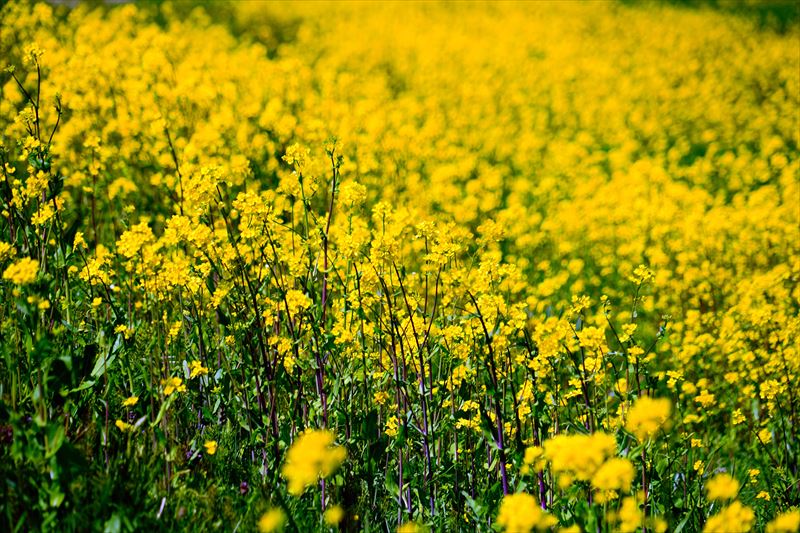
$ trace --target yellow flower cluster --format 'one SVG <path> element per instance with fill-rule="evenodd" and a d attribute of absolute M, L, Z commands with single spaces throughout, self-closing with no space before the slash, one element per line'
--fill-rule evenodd
<path fill-rule="evenodd" d="M 567 486 L 575 479 L 582 481 L 590 481 L 604 464 L 608 458 L 614 455 L 616 451 L 616 440 L 614 436 L 606 433 L 599 432 L 591 435 L 558 435 L 544 442 L 544 455 L 550 463 L 554 473 L 559 474 L 561 486 Z M 604 485 L 609 483 L 616 484 L 622 483 L 625 479 L 619 479 L 620 474 L 626 476 L 628 472 L 622 472 L 619 464 L 615 463 L 604 472 L 602 477 L 597 480 L 599 484 Z"/>
<path fill-rule="evenodd" d="M 643 442 L 653 438 L 660 429 L 666 428 L 671 411 L 671 403 L 668 399 L 662 398 L 653 398 L 646 396 L 638 398 L 627 414 L 627 418 L 625 428 L 638 438 L 639 441 Z"/>
<path fill-rule="evenodd" d="M 738 494 L 740 486 L 739 482 L 729 474 L 725 473 L 720 473 L 711 478 L 706 484 L 707 496 L 709 500 L 730 500 L 735 498 Z"/>
<path fill-rule="evenodd" d="M 9 265 L 4 271 L 2 277 L 7 280 L 16 285 L 26 285 L 32 283 L 36 278 L 38 274 L 39 264 L 37 260 L 29 258 L 23 258 Z"/>
<path fill-rule="evenodd" d="M 497 524 L 511 532 L 553 527 L 560 512 L 545 513 L 532 495 L 516 492 L 513 465 L 545 494 L 564 488 L 558 507 L 592 495 L 592 505 L 608 504 L 608 525 L 623 531 L 667 527 L 657 514 L 687 489 L 726 506 L 707 521 L 706 530 L 762 528 L 773 515 L 772 532 L 796 529 L 797 515 L 779 495 L 797 484 L 785 474 L 796 467 L 800 320 L 800 147 L 797 24 L 778 32 L 721 9 L 684 9 L 663 5 L 551 2 L 364 4 L 359 2 L 176 4 L 68 7 L 6 1 L 0 11 L 0 57 L 12 64 L 0 79 L 0 249 L 3 340 L 18 359 L 0 359 L 0 391 L 19 389 L 40 402 L 53 381 L 32 363 L 53 352 L 81 354 L 97 347 L 109 356 L 65 388 L 69 395 L 103 393 L 149 423 L 105 420 L 124 433 L 168 423 L 167 459 L 199 425 L 178 407 L 241 422 L 209 433 L 224 443 L 264 438 L 264 467 L 291 437 L 282 473 L 291 494 L 298 495 L 339 468 L 347 453 L 334 439 L 346 425 L 349 448 L 386 469 L 385 486 L 371 492 L 369 509 L 401 507 L 395 524 L 424 522 L 440 508 L 463 508 L 464 483 L 500 502 Z M 704 475 L 753 459 L 755 465 L 777 464 L 774 476 L 751 476 L 745 487 L 725 473 L 704 481 Z M 353 467 L 353 495 L 376 479 L 374 463 Z M 262 531 L 278 530 L 290 516 L 273 507 L 255 525 Z M 652 491 L 652 471 L 693 486 Z M 323 518 L 331 527 L 356 516 L 332 506 Z M 76 418 L 59 418 L 68 435 L 89 435 Z M 458 486 L 439 486 L 441 468 L 451 468 Z M 211 456 L 218 442 L 190 435 Z M 485 517 L 469 516 L 463 529 L 477 528 Z M 27 405 L 15 392 L 2 402 Z M 309 424 L 329 429 L 296 434 Z"/>
<path fill-rule="evenodd" d="M 557 523 L 556 519 L 541 509 L 535 498 L 528 493 L 517 493 L 504 496 L 497 517 L 497 524 L 505 531 L 517 533 L 527 533 L 536 530 L 547 530 Z"/>
<path fill-rule="evenodd" d="M 334 444 L 335 436 L 328 430 L 310 430 L 298 436 L 288 451 L 281 475 L 287 480 L 289 492 L 295 495 L 300 495 L 303 491 L 321 478 L 325 479 L 337 470 L 347 456 L 345 448 Z"/>
<path fill-rule="evenodd" d="M 721 509 L 720 512 L 709 518 L 703 529 L 703 533 L 746 533 L 750 531 L 755 517 L 755 513 L 751 508 L 744 505 L 738 501 L 734 501 L 729 505 Z"/>

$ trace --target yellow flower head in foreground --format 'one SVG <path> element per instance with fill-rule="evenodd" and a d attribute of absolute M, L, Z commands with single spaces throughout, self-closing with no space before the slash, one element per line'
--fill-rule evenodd
<path fill-rule="evenodd" d="M 217 442 L 213 440 L 208 440 L 210 441 L 205 441 L 204 446 L 205 450 L 208 455 L 213 455 L 216 453 L 217 449 Z"/>
<path fill-rule="evenodd" d="M 707 496 L 709 500 L 729 500 L 735 498 L 738 493 L 740 486 L 739 482 L 727 473 L 720 473 L 715 476 L 706 483 Z"/>
<path fill-rule="evenodd" d="M 535 529 L 544 530 L 549 528 L 556 524 L 556 519 L 541 509 L 536 500 L 532 495 L 525 493 L 518 493 L 505 496 L 500 507 L 497 518 L 497 524 L 501 526 L 505 531 L 517 533 L 529 532 Z"/>
<path fill-rule="evenodd" d="M 34 281 L 38 275 L 39 263 L 37 260 L 28 258 L 23 258 L 18 261 L 8 266 L 3 273 L 3 279 L 8 280 L 17 285 L 25 285 Z"/>
<path fill-rule="evenodd" d="M 523 461 L 523 466 L 520 473 L 527 474 L 533 471 L 541 471 L 545 466 L 546 460 L 544 457 L 544 449 L 538 446 L 531 446 L 526 448 Z"/>
<path fill-rule="evenodd" d="M 325 511 L 323 516 L 325 523 L 331 526 L 335 526 L 343 519 L 344 515 L 344 511 L 341 506 L 336 505 L 329 508 Z"/>
<path fill-rule="evenodd" d="M 335 437 L 332 432 L 325 430 L 312 430 L 304 433 L 297 438 L 289 450 L 282 471 L 283 476 L 287 479 L 289 492 L 294 495 L 300 495 L 309 486 L 313 484 L 320 478 L 326 478 L 338 469 L 346 457 L 346 449 L 334 444 Z"/>
<path fill-rule="evenodd" d="M 724 508 L 716 515 L 709 518 L 703 530 L 704 533 L 745 533 L 751 530 L 755 515 L 753 511 L 750 507 L 744 506 L 737 500 L 730 505 Z"/>
<path fill-rule="evenodd" d="M 183 379 L 176 377 L 171 377 L 166 380 L 162 380 L 162 385 L 164 385 L 164 392 L 165 396 L 169 396 L 174 392 L 178 392 L 178 393 L 186 391 L 186 385 L 183 384 Z"/>
<path fill-rule="evenodd" d="M 766 533 L 794 533 L 800 530 L 800 510 L 795 509 L 777 516 L 774 520 L 769 523 L 766 528 Z"/>
<path fill-rule="evenodd" d="M 128 432 L 135 428 L 134 427 L 134 426 L 125 422 L 121 420 L 116 420 L 115 425 L 121 432 Z"/>
<path fill-rule="evenodd" d="M 190 378 L 194 378 L 200 376 L 208 374 L 209 370 L 208 368 L 204 367 L 200 361 L 193 361 L 189 364 L 190 374 Z"/>
<path fill-rule="evenodd" d="M 138 403 L 139 397 L 137 396 L 131 396 L 126 399 L 122 402 L 122 406 L 125 407 L 130 407 L 134 406 Z"/>
<path fill-rule="evenodd" d="M 617 490 L 630 491 L 631 485 L 635 476 L 635 470 L 633 465 L 630 460 L 622 458 L 612 458 L 605 462 L 598 470 L 592 478 L 592 486 L 600 490 Z"/>
<path fill-rule="evenodd" d="M 617 529 L 622 533 L 632 533 L 638 529 L 642 522 L 640 506 L 635 497 L 628 497 L 623 500 L 619 510 L 616 514 Z"/>
<path fill-rule="evenodd" d="M 668 399 L 660 398 L 656 399 L 645 396 L 638 399 L 628 413 L 627 420 L 625 428 L 635 436 L 640 441 L 648 440 L 656 434 L 659 429 L 668 425 L 668 421 L 671 411 L 671 404 Z"/>
<path fill-rule="evenodd" d="M 262 515 L 258 522 L 257 526 L 260 533 L 270 533 L 282 530 L 285 520 L 284 513 L 278 508 L 273 508 Z"/>
<path fill-rule="evenodd" d="M 608 457 L 612 456 L 616 450 L 616 441 L 614 436 L 605 433 L 599 432 L 592 435 L 560 435 L 548 440 L 544 444 L 545 457 L 549 460 L 555 473 L 564 473 L 568 475 L 573 475 L 579 480 L 586 481 L 591 479 Z"/>

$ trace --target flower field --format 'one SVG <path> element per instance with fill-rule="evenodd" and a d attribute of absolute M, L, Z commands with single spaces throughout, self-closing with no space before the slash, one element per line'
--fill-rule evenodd
<path fill-rule="evenodd" d="M 800 532 L 800 18 L 795 4 L 749 2 L 733 8 L 652 3 L 263 2 L 52 5 L 16 0 L 0 3 L 0 410 L 0 531 L 331 531 Z"/>

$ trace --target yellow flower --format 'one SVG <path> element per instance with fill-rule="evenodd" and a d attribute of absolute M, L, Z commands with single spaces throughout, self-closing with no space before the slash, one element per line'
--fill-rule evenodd
<path fill-rule="evenodd" d="M 203 366 L 200 361 L 193 361 L 189 363 L 190 375 L 190 379 L 193 378 L 204 375 L 206 375 L 209 373 L 209 369 Z"/>
<path fill-rule="evenodd" d="M 546 461 L 544 458 L 544 448 L 537 446 L 530 446 L 525 449 L 523 461 L 523 466 L 521 470 L 523 474 L 529 473 L 532 469 L 536 471 L 540 471 L 544 468 Z"/>
<path fill-rule="evenodd" d="M 591 481 L 593 487 L 597 489 L 606 491 L 615 490 L 630 491 L 631 485 L 636 473 L 633 465 L 630 460 L 623 458 L 611 458 L 602 465 L 594 475 Z"/>
<path fill-rule="evenodd" d="M 695 402 L 699 404 L 705 408 L 712 406 L 716 401 L 715 395 L 711 393 L 704 389 L 701 392 L 701 394 L 695 397 Z"/>
<path fill-rule="evenodd" d="M 497 524 L 502 527 L 505 531 L 517 533 L 529 532 L 535 529 L 542 530 L 550 528 L 557 522 L 554 517 L 542 510 L 533 496 L 526 493 L 517 493 L 504 496 L 497 517 Z"/>
<path fill-rule="evenodd" d="M 428 530 L 426 528 L 414 522 L 408 522 L 401 525 L 397 528 L 396 533 L 422 533 Z"/>
<path fill-rule="evenodd" d="M 399 425 L 398 420 L 396 416 L 392 415 L 392 416 L 388 417 L 385 424 L 385 432 L 387 436 L 392 437 L 397 436 L 398 432 Z"/>
<path fill-rule="evenodd" d="M 629 280 L 638 285 L 646 283 L 654 279 L 654 275 L 652 271 L 644 265 L 639 265 L 633 272 L 631 276 L 629 276 Z"/>
<path fill-rule="evenodd" d="M 87 249 L 87 244 L 84 238 L 83 232 L 77 231 L 74 238 L 73 245 L 73 249 L 77 250 L 78 249 Z"/>
<path fill-rule="evenodd" d="M 765 491 L 760 491 L 756 496 L 757 499 L 763 499 L 766 501 L 770 501 L 771 497 L 769 493 Z"/>
<path fill-rule="evenodd" d="M 706 485 L 707 496 L 709 500 L 729 500 L 735 498 L 738 493 L 740 486 L 739 482 L 727 473 L 720 473 L 709 480 Z"/>
<path fill-rule="evenodd" d="M 616 439 L 611 435 L 600 432 L 590 435 L 559 435 L 544 442 L 545 457 L 550 461 L 554 472 L 558 474 L 565 474 L 563 482 L 569 484 L 573 476 L 579 480 L 586 481 L 590 480 L 607 458 L 611 457 L 616 450 Z"/>
<path fill-rule="evenodd" d="M 285 522 L 285 516 L 282 510 L 278 508 L 273 508 L 263 514 L 259 520 L 257 526 L 260 533 L 271 533 L 282 530 Z"/>
<path fill-rule="evenodd" d="M 204 442 L 204 447 L 208 455 L 213 455 L 216 453 L 217 449 L 217 442 L 214 440 L 208 440 Z"/>
<path fill-rule="evenodd" d="M 647 396 L 643 396 L 638 399 L 631 408 L 628 413 L 625 428 L 635 436 L 641 442 L 651 439 L 662 427 L 667 427 L 669 418 L 671 411 L 671 404 L 669 400 L 664 398 L 655 399 Z"/>
<path fill-rule="evenodd" d="M 309 430 L 299 436 L 289 449 L 282 471 L 283 477 L 287 479 L 289 492 L 294 495 L 299 495 L 309 486 L 313 484 L 320 478 L 326 478 L 338 469 L 346 457 L 346 449 L 334 444 L 335 437 L 333 433 L 327 430 Z"/>
<path fill-rule="evenodd" d="M 378 405 L 384 405 L 389 398 L 389 394 L 383 391 L 376 391 L 373 396 L 374 402 Z"/>
<path fill-rule="evenodd" d="M 619 510 L 616 514 L 616 521 L 618 529 L 621 533 L 633 533 L 638 529 L 642 521 L 642 517 L 639 505 L 635 497 L 628 497 L 623 499 Z"/>
<path fill-rule="evenodd" d="M 37 260 L 29 258 L 23 258 L 8 266 L 3 273 L 3 279 L 9 280 L 16 285 L 25 285 L 29 284 L 35 280 L 37 276 L 39 267 L 39 263 Z"/>
<path fill-rule="evenodd" d="M 138 403 L 139 397 L 137 396 L 132 396 L 125 399 L 122 403 L 123 407 L 130 407 L 134 406 Z"/>
<path fill-rule="evenodd" d="M 121 432 L 128 432 L 134 429 L 134 426 L 125 422 L 121 420 L 116 420 L 115 425 Z"/>
<path fill-rule="evenodd" d="M 129 259 L 137 255 L 142 248 L 154 240 L 153 234 L 147 223 L 141 223 L 134 226 L 122 234 L 117 242 L 117 250 L 120 254 Z"/>
<path fill-rule="evenodd" d="M 329 508 L 325 511 L 323 516 L 326 523 L 331 526 L 335 526 L 341 521 L 344 516 L 344 511 L 338 504 Z"/>
<path fill-rule="evenodd" d="M 183 379 L 176 377 L 171 377 L 166 380 L 162 380 L 161 384 L 165 386 L 163 391 L 166 396 L 170 396 L 174 391 L 179 393 L 187 391 L 186 385 L 183 384 Z"/>
<path fill-rule="evenodd" d="M 767 524 L 766 533 L 795 533 L 800 531 L 800 510 L 794 509 L 779 515 L 773 520 Z"/>
<path fill-rule="evenodd" d="M 8 257 L 12 257 L 16 252 L 15 248 L 11 244 L 1 241 L 0 242 L 0 260 L 4 260 Z"/>
<path fill-rule="evenodd" d="M 739 501 L 735 501 L 728 506 L 724 508 L 717 514 L 709 518 L 703 530 L 704 533 L 745 533 L 750 531 L 755 515 L 751 507 L 743 506 Z"/>

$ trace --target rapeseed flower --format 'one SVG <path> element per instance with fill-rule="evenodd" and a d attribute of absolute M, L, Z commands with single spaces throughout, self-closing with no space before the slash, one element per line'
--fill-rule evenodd
<path fill-rule="evenodd" d="M 766 533 L 795 533 L 800 530 L 800 510 L 794 509 L 779 515 L 773 520 L 767 524 Z"/>
<path fill-rule="evenodd" d="M 308 487 L 321 478 L 326 478 L 336 471 L 347 456 L 345 448 L 334 444 L 335 438 L 333 433 L 327 430 L 309 430 L 297 437 L 287 453 L 285 462 L 282 469 L 282 474 L 288 483 L 288 489 L 291 494 L 298 496 Z"/>
<path fill-rule="evenodd" d="M 526 493 L 517 493 L 504 496 L 498 513 L 496 522 L 504 531 L 526 533 L 535 530 L 546 530 L 557 523 L 556 519 L 541 509 L 535 498 L 531 495 Z"/>
<path fill-rule="evenodd" d="M 26 285 L 31 283 L 37 278 L 39 267 L 39 261 L 31 258 L 23 258 L 8 266 L 4 271 L 2 277 L 16 285 Z"/>
<path fill-rule="evenodd" d="M 135 406 L 138 402 L 139 398 L 138 396 L 131 396 L 127 398 L 122 402 L 123 407 L 131 407 Z"/>
<path fill-rule="evenodd" d="M 638 398 L 627 414 L 625 428 L 633 434 L 639 441 L 643 442 L 652 439 L 659 430 L 667 426 L 671 410 L 671 404 L 669 400 L 662 398 L 656 399 L 646 396 Z"/>
<path fill-rule="evenodd" d="M 708 500 L 729 500 L 733 499 L 737 496 L 740 486 L 739 482 L 727 473 L 721 473 L 716 475 L 706 482 L 706 489 Z"/>
<path fill-rule="evenodd" d="M 717 514 L 709 518 L 703 529 L 703 533 L 745 533 L 751 530 L 752 524 L 755 518 L 755 512 L 749 507 L 745 506 L 738 501 L 734 501 L 729 506 L 725 507 Z"/>
<path fill-rule="evenodd" d="M 206 440 L 203 445 L 207 454 L 209 455 L 213 455 L 216 453 L 217 449 L 217 442 L 214 440 Z"/>
<path fill-rule="evenodd" d="M 162 380 L 161 384 L 164 386 L 163 392 L 165 396 L 169 396 L 176 392 L 180 393 L 184 392 L 188 389 L 184 383 L 183 385 L 183 379 L 176 377 L 171 377 L 165 380 Z"/>
<path fill-rule="evenodd" d="M 260 533 L 271 533 L 283 530 L 286 518 L 282 510 L 278 508 L 273 508 L 263 514 L 258 521 L 257 526 Z"/>

